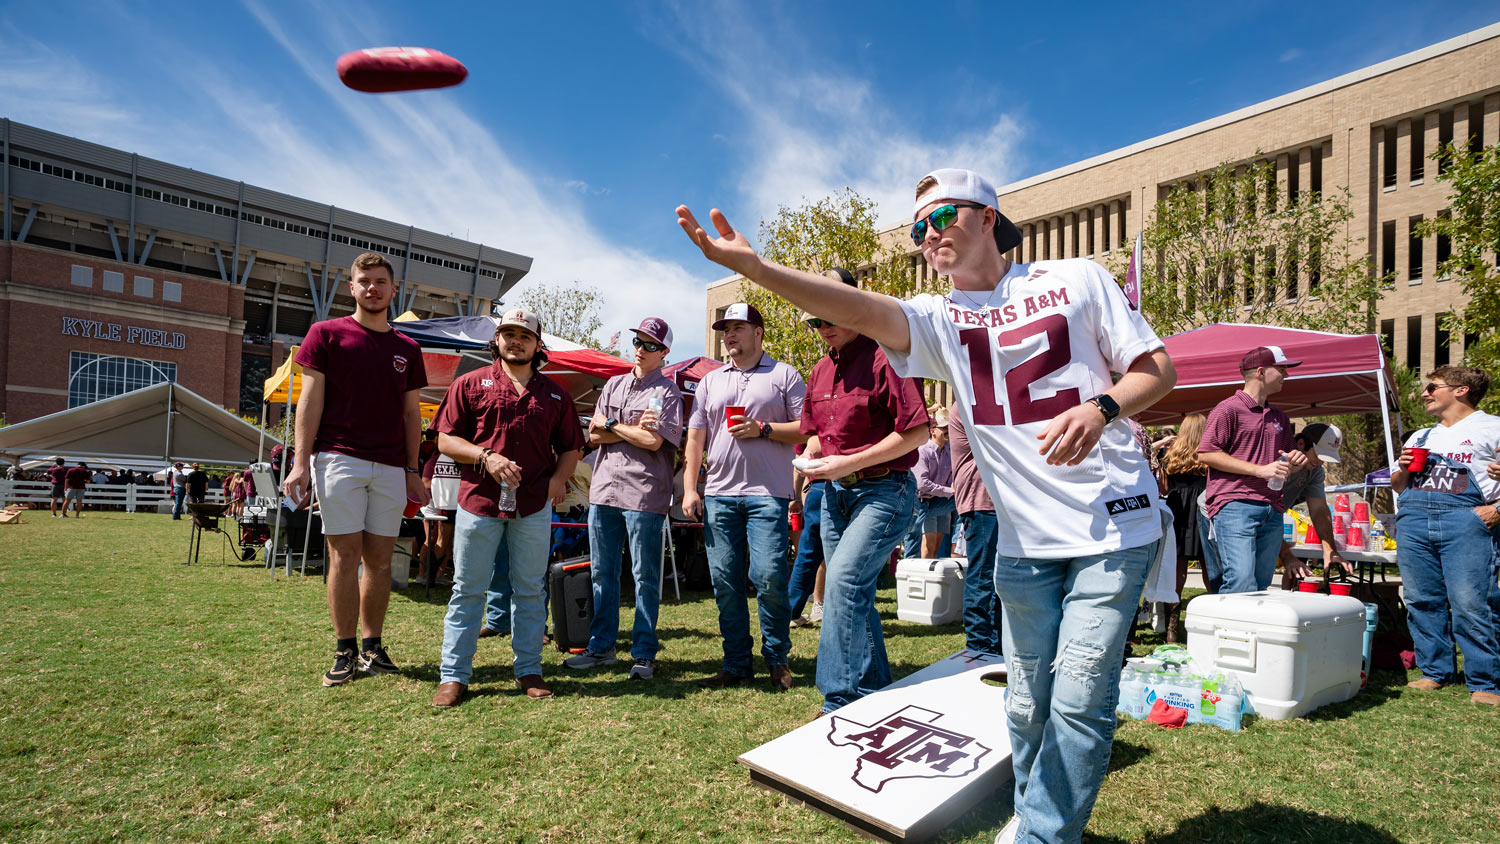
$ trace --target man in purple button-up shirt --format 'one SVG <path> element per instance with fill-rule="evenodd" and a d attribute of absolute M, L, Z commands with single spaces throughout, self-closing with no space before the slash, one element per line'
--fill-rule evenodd
<path fill-rule="evenodd" d="M 792 680 L 788 667 L 790 610 L 788 598 L 788 507 L 792 493 L 791 462 L 799 434 L 805 383 L 796 370 L 763 352 L 764 323 L 757 309 L 745 303 L 731 305 L 712 328 L 721 332 L 732 362 L 701 379 L 683 450 L 686 467 L 700 466 L 706 442 L 709 457 L 705 501 L 690 484 L 684 491 L 683 510 L 690 518 L 704 517 L 706 546 L 723 637 L 724 661 L 720 673 L 698 681 L 704 689 L 743 685 L 753 679 L 746 576 L 757 586 L 763 655 L 769 668 L 773 691 L 791 688 Z"/>
<path fill-rule="evenodd" d="M 582 670 L 615 663 L 619 620 L 619 581 L 625 541 L 630 543 L 636 599 L 629 679 L 651 680 L 659 644 L 656 631 L 659 607 L 662 528 L 673 494 L 673 458 L 681 439 L 682 393 L 661 371 L 672 342 L 672 332 L 665 321 L 651 316 L 634 331 L 635 366 L 631 372 L 611 378 L 604 387 L 589 426 L 589 442 L 598 447 L 590 490 L 588 519 L 594 611 L 589 642 L 583 653 L 565 660 L 565 667 Z"/>

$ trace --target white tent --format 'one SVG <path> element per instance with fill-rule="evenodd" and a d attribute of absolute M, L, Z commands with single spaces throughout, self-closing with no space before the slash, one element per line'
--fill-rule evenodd
<path fill-rule="evenodd" d="M 256 460 L 260 429 L 186 388 L 168 381 L 75 408 L 0 429 L 0 458 L 17 464 L 22 458 L 61 454 L 84 458 L 100 458 L 151 463 L 176 461 L 244 465 Z"/>

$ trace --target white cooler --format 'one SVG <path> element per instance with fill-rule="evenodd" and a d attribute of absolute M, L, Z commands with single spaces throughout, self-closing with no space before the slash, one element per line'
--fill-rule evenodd
<path fill-rule="evenodd" d="M 1270 590 L 1230 595 L 1203 595 L 1189 601 L 1186 614 L 1187 645 L 1195 674 L 1206 675 L 1216 670 L 1235 673 L 1247 691 L 1247 711 L 1276 721 L 1298 717 L 1327 704 L 1348 700 L 1359 691 L 1363 652 L 1364 604 L 1353 597 Z"/>
<path fill-rule="evenodd" d="M 964 573 L 967 561 L 957 558 L 912 558 L 899 560 L 896 572 L 898 612 L 898 620 L 928 625 L 945 625 L 962 620 Z"/>

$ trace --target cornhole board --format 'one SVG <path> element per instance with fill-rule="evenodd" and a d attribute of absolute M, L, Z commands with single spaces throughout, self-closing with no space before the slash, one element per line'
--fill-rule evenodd
<path fill-rule="evenodd" d="M 748 768 L 753 782 L 839 820 L 866 837 L 893 842 L 919 842 L 928 839 L 1013 778 L 1003 688 L 986 684 L 985 678 L 1005 680 L 1005 664 L 1001 657 L 964 649 L 884 689 L 743 754 L 737 761 Z"/>

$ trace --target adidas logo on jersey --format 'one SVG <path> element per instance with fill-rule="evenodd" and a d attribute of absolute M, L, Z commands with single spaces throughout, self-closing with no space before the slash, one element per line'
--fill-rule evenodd
<path fill-rule="evenodd" d="M 1114 500 L 1106 502 L 1106 507 L 1109 515 L 1113 517 L 1133 511 L 1151 510 L 1151 503 L 1149 497 L 1143 494 Z"/>
<path fill-rule="evenodd" d="M 1471 440 L 1467 439 L 1460 443 L 1461 446 L 1472 446 L 1473 444 Z"/>

